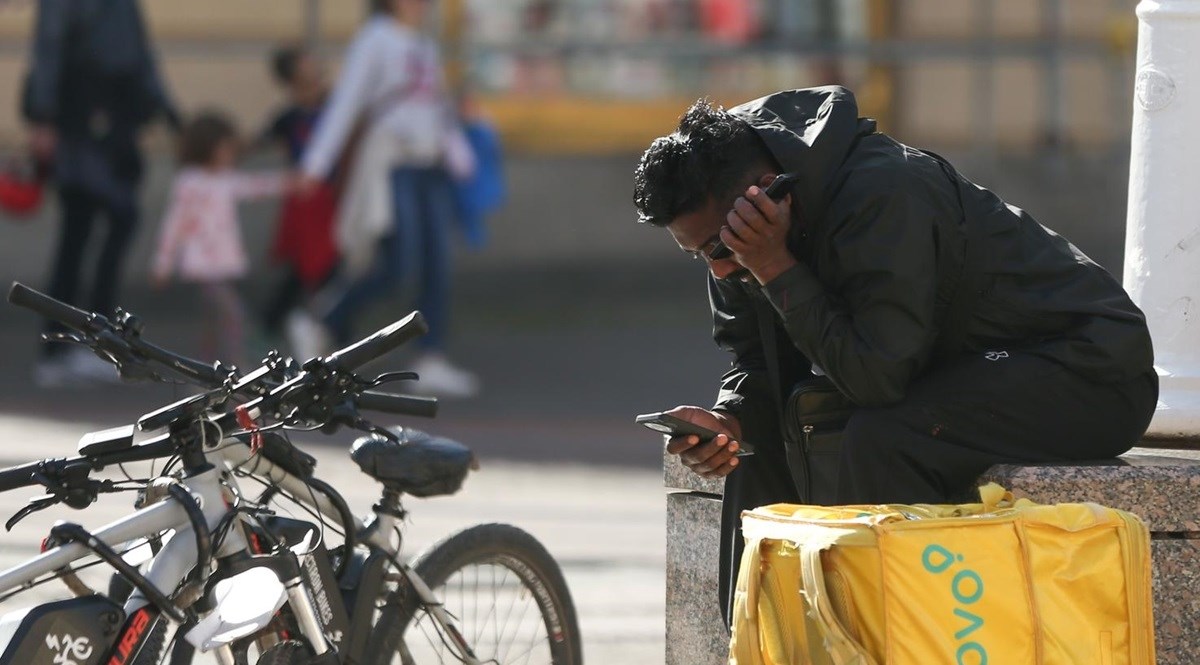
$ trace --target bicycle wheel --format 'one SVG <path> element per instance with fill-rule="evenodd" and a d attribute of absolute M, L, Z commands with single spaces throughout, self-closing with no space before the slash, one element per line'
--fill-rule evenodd
<path fill-rule="evenodd" d="M 576 612 L 559 565 L 532 535 L 507 524 L 484 524 L 474 526 L 447 537 L 418 556 L 413 567 L 439 598 L 458 629 L 481 662 L 502 665 L 582 665 L 581 641 Z M 376 635 L 382 642 L 374 652 L 378 663 L 409 665 L 458 662 L 434 618 L 420 605 L 411 590 L 403 586 L 395 592 L 380 615 Z"/>

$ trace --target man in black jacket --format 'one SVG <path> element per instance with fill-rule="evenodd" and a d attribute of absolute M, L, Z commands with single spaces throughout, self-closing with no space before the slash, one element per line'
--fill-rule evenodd
<path fill-rule="evenodd" d="M 137 187 L 142 173 L 142 160 L 138 145 L 138 133 L 150 119 L 162 114 L 177 128 L 179 119 L 161 83 L 137 0 L 39 0 L 28 76 L 22 98 L 22 112 L 30 127 L 31 146 L 40 159 L 53 162 L 62 218 L 62 227 L 48 292 L 54 298 L 109 315 L 116 306 L 121 267 L 134 235 L 138 217 Z M 110 366 L 105 365 L 89 353 L 76 355 L 65 353 L 65 345 L 46 345 L 34 378 L 43 385 L 55 385 L 90 376 L 116 377 Z M 88 299 L 79 298 L 81 275 L 90 240 L 100 245 Z M 104 237 L 99 237 L 98 218 L 107 222 Z"/>
<path fill-rule="evenodd" d="M 994 194 L 969 182 L 938 156 L 900 144 L 859 115 L 853 94 L 839 86 L 781 92 L 726 111 L 701 100 L 684 115 L 677 131 L 652 143 L 637 169 L 635 199 L 642 221 L 667 228 L 684 251 L 708 262 L 715 340 L 735 356 L 713 409 L 679 406 L 672 414 L 721 433 L 712 443 L 685 436 L 668 441 L 667 449 L 700 476 L 726 478 L 722 537 L 722 599 L 728 603 L 740 543 L 739 512 L 759 505 L 799 500 L 783 449 L 778 406 L 794 383 L 822 373 L 858 407 L 844 429 L 837 503 L 944 502 L 962 497 L 980 473 L 996 463 L 1045 462 L 1113 457 L 1130 449 L 1147 427 L 1158 399 L 1151 344 L 1144 317 L 1115 279 L 1069 243 Z M 762 191 L 782 172 L 800 177 L 777 203 Z M 758 312 L 775 325 L 776 346 L 765 350 Z M 773 394 L 767 354 L 775 356 L 781 394 Z M 734 456 L 743 438 L 757 449 L 753 456 Z"/>

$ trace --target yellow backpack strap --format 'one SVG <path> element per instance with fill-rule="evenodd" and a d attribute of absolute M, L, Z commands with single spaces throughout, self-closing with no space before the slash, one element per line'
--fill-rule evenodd
<path fill-rule="evenodd" d="M 878 665 L 863 646 L 855 641 L 836 614 L 830 601 L 820 553 L 844 539 L 860 539 L 860 534 L 832 529 L 828 529 L 829 537 L 804 541 L 800 549 L 803 584 L 803 590 L 815 615 L 816 623 L 824 642 L 823 646 L 834 665 Z"/>
<path fill-rule="evenodd" d="M 759 665 L 763 664 L 758 617 L 758 599 L 760 587 L 761 555 L 762 539 L 747 539 L 740 563 L 735 592 L 730 628 L 731 634 L 728 661 L 729 665 Z"/>

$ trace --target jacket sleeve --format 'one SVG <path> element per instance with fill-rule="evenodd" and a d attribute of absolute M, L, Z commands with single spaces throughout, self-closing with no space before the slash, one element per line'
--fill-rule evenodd
<path fill-rule="evenodd" d="M 369 97 L 372 91 L 377 45 L 379 35 L 368 24 L 348 48 L 345 60 L 329 99 L 301 161 L 303 171 L 310 176 L 318 178 L 326 177 L 333 169 L 351 137 L 352 130 L 362 114 L 367 110 Z"/>
<path fill-rule="evenodd" d="M 54 123 L 58 114 L 59 89 L 66 46 L 66 34 L 69 23 L 70 0 L 41 0 L 37 5 L 36 23 L 31 58 L 31 64 L 22 99 L 22 113 L 26 120 L 33 123 Z"/>
<path fill-rule="evenodd" d="M 766 285 L 763 290 L 782 318 L 789 335 L 796 347 L 822 369 L 842 392 L 860 406 L 882 406 L 902 400 L 908 385 L 928 360 L 937 333 L 934 322 L 936 279 L 934 227 L 935 208 L 920 196 L 920 187 L 866 182 L 868 177 L 859 175 L 860 183 L 848 183 L 838 198 L 854 203 L 830 219 L 833 229 L 823 250 L 834 266 L 828 291 L 808 266 L 801 263 Z"/>
<path fill-rule="evenodd" d="M 743 438 L 752 443 L 780 440 L 779 419 L 768 373 L 756 314 L 751 297 L 741 286 L 716 279 L 709 275 L 709 294 L 714 320 L 714 338 L 718 346 L 733 355 L 731 367 L 723 376 L 714 410 L 726 412 L 737 417 L 741 425 Z"/>

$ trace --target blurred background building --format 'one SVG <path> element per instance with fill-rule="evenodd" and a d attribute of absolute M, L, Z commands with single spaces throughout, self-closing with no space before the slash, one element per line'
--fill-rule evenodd
<path fill-rule="evenodd" d="M 628 168 L 650 139 L 668 131 L 689 101 L 705 94 L 730 105 L 779 89 L 839 82 L 856 90 L 864 114 L 879 118 L 881 128 L 903 141 L 968 159 L 968 173 L 1037 213 L 1041 196 L 1018 179 L 1006 190 L 1004 184 L 1015 172 L 1002 168 L 1003 159 L 1034 160 L 1040 166 L 1106 175 L 1123 169 L 1128 139 L 1135 32 L 1135 0 L 610 0 L 444 0 L 439 3 L 441 29 L 452 78 L 474 92 L 499 126 L 513 160 L 514 212 L 523 212 L 524 186 L 593 190 L 597 178 L 616 187 L 598 209 L 583 192 L 589 210 L 606 214 L 576 216 L 569 233 L 561 216 L 521 214 L 520 233 L 504 233 L 505 220 L 498 221 L 495 250 L 466 261 L 552 260 L 559 253 L 656 255 L 628 225 Z M 144 11 L 158 45 L 163 72 L 184 111 L 218 104 L 234 113 L 244 127 L 257 127 L 279 101 L 264 60 L 281 41 L 317 43 L 333 62 L 365 13 L 365 3 L 352 0 L 269 0 L 248 4 L 241 0 L 145 0 Z M 15 146 L 21 137 L 15 96 L 25 67 L 34 3 L 11 0 L 0 5 L 0 89 L 11 93 L 0 107 L 0 144 Z M 1061 209 L 1050 200 L 1042 222 L 1087 236 L 1078 241 L 1109 266 L 1119 260 L 1119 222 L 1074 226 L 1070 218 L 1092 214 Z M 537 230 L 547 234 L 535 248 L 515 240 Z M 1104 189 L 1119 187 L 1119 174 Z"/>
<path fill-rule="evenodd" d="M 497 116 L 512 147 L 519 151 L 592 154 L 638 150 L 677 116 L 681 105 L 701 94 L 733 103 L 778 89 L 837 82 L 858 90 L 865 112 L 881 119 L 884 129 L 912 142 L 978 149 L 1035 150 L 1057 141 L 1076 149 L 1107 149 L 1126 140 L 1129 116 L 1130 67 L 1135 29 L 1132 0 L 583 0 L 444 0 L 440 5 L 446 48 L 456 72 L 477 91 Z M 249 5 L 238 0 L 146 0 L 143 9 L 158 41 L 164 70 L 185 107 L 216 102 L 231 105 L 245 121 L 257 121 L 273 102 L 264 57 L 271 46 L 284 40 L 318 43 L 334 56 L 362 18 L 366 3 L 352 0 L 270 0 Z M 33 2 L 13 0 L 0 5 L 0 86 L 14 91 L 23 71 Z M 0 133 L 10 142 L 19 127 L 14 103 L 0 107 Z"/>

